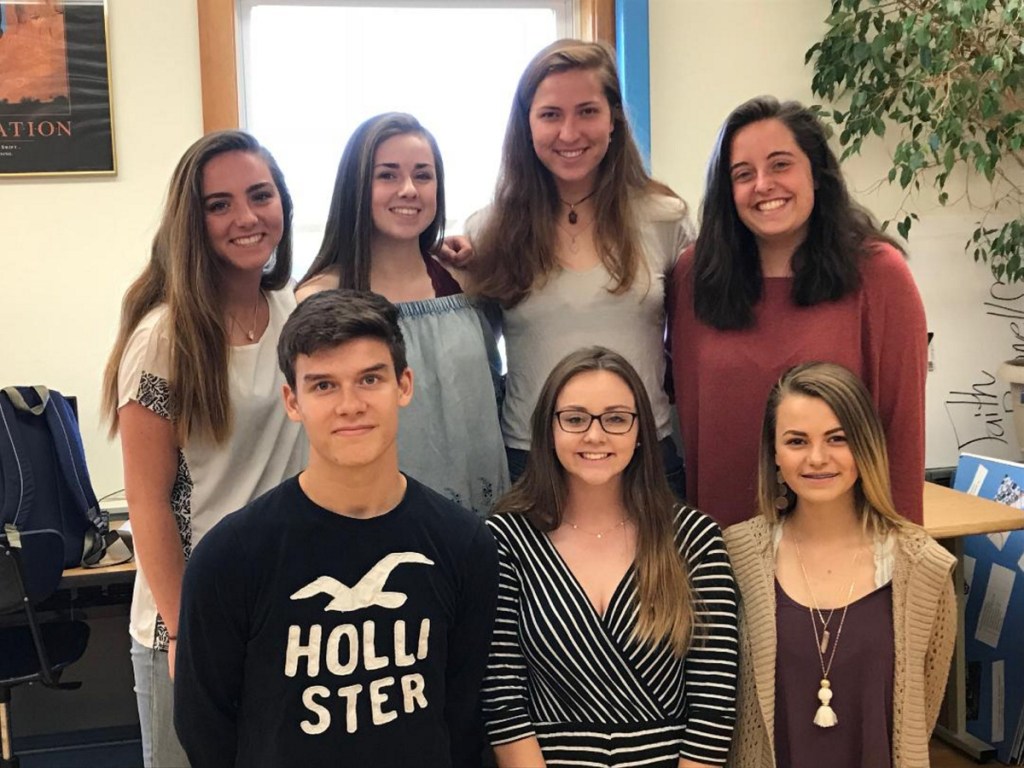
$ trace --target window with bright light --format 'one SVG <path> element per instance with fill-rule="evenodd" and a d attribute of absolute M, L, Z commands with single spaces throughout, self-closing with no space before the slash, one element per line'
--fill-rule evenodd
<path fill-rule="evenodd" d="M 573 0 L 386 0 L 354 2 L 343 0 L 241 0 L 243 121 L 246 128 L 271 150 L 283 169 L 295 202 L 295 276 L 303 275 L 319 249 L 341 151 L 355 127 L 370 116 L 391 110 L 412 113 L 437 138 L 445 165 L 448 231 L 458 231 L 464 218 L 490 201 L 499 165 L 501 144 L 518 77 L 532 56 L 552 40 L 575 35 Z"/>

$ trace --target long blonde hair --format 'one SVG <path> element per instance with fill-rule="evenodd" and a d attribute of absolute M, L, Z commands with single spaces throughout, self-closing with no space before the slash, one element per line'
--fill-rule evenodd
<path fill-rule="evenodd" d="M 117 338 L 105 368 L 101 411 L 110 424 L 110 436 L 118 433 L 118 373 L 129 338 L 144 316 L 161 303 L 168 306 L 166 331 L 170 342 L 169 379 L 172 417 L 180 446 L 192 436 L 204 436 L 222 443 L 231 432 L 231 419 L 228 383 L 229 344 L 223 317 L 219 263 L 206 232 L 202 188 L 204 167 L 211 159 L 226 152 L 239 151 L 255 154 L 265 161 L 281 198 L 285 227 L 270 270 L 263 275 L 260 286 L 272 291 L 284 287 L 290 278 L 292 257 L 291 242 L 293 205 L 282 172 L 269 152 L 252 136 L 242 131 L 223 131 L 205 135 L 186 150 L 173 173 L 160 226 L 153 240 L 149 262 L 124 295 Z"/>
<path fill-rule="evenodd" d="M 892 497 L 885 433 L 869 392 L 857 376 L 841 365 L 821 362 L 809 362 L 791 368 L 782 375 L 769 394 L 763 421 L 759 457 L 758 488 L 758 507 L 761 514 L 772 523 L 778 523 L 795 508 L 796 498 L 791 491 L 787 493 L 787 506 L 781 510 L 776 508 L 775 499 L 779 497 L 775 453 L 778 406 L 787 395 L 800 395 L 820 399 L 834 412 L 844 432 L 857 468 L 858 478 L 855 484 L 855 501 L 859 515 L 866 528 L 877 534 L 914 525 L 897 512 Z"/>
<path fill-rule="evenodd" d="M 687 572 L 676 544 L 673 514 L 678 504 L 665 478 L 655 423 L 645 386 L 633 367 L 620 355 L 606 348 L 594 346 L 569 354 L 551 371 L 542 389 L 532 417 L 532 443 L 525 471 L 510 491 L 497 502 L 492 514 L 519 514 L 525 516 L 539 531 L 548 532 L 560 527 L 568 491 L 564 469 L 557 457 L 554 443 L 555 413 L 558 396 L 569 380 L 581 373 L 600 370 L 613 373 L 625 382 L 634 396 L 638 415 L 638 445 L 622 476 L 623 502 L 638 531 L 635 564 L 638 604 L 638 617 L 634 634 L 637 640 L 654 644 L 666 642 L 679 658 L 686 654 L 694 628 L 693 596 Z"/>
<path fill-rule="evenodd" d="M 614 279 L 613 293 L 627 292 L 644 264 L 635 212 L 638 197 L 652 192 L 677 197 L 667 186 L 653 180 L 647 172 L 633 138 L 624 109 L 614 53 L 606 44 L 567 39 L 551 43 L 532 59 L 519 80 L 506 129 L 500 170 L 492 205 L 483 228 L 473 243 L 478 255 L 471 266 L 475 282 L 474 291 L 498 300 L 506 307 L 514 306 L 525 298 L 535 286 L 556 268 L 555 244 L 560 200 L 553 176 L 535 154 L 528 115 L 538 87 L 548 75 L 574 70 L 595 71 L 612 112 L 613 126 L 609 147 L 599 167 L 599 176 L 594 194 L 595 233 L 602 262 Z"/>

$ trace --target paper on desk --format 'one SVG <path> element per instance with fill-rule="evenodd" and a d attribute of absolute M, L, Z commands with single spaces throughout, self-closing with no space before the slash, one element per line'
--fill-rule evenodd
<path fill-rule="evenodd" d="M 1023 572 L 1024 570 L 1024 554 L 1022 554 L 1022 555 L 1018 562 L 1018 566 Z M 1022 717 L 1024 717 L 1024 709 L 1022 709 Z"/>
<path fill-rule="evenodd" d="M 989 646 L 994 649 L 998 646 L 1011 594 L 1016 576 L 1014 571 L 993 562 L 987 585 L 975 635 L 975 639 Z"/>
<path fill-rule="evenodd" d="M 1005 725 L 1004 721 L 1005 705 L 1005 660 L 999 659 L 992 662 L 992 712 L 991 743 L 1001 743 L 1005 737 Z"/>
<path fill-rule="evenodd" d="M 965 594 L 968 594 L 971 588 L 976 562 L 976 558 L 964 554 L 963 559 L 963 573 L 965 588 Z"/>

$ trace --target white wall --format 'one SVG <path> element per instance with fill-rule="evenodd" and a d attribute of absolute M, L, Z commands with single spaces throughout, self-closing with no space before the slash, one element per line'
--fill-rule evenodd
<path fill-rule="evenodd" d="M 701 199 L 706 162 L 721 123 L 733 108 L 748 98 L 765 93 L 813 104 L 810 88 L 812 68 L 804 65 L 804 52 L 824 34 L 829 0 L 650 0 L 652 163 L 654 174 L 671 185 L 695 207 Z M 985 306 L 994 282 L 986 267 L 975 265 L 962 249 L 974 226 L 973 213 L 965 207 L 939 208 L 931 195 L 916 205 L 923 221 L 914 225 L 909 243 L 910 265 L 924 300 L 933 342 L 934 371 L 929 374 L 927 394 L 927 466 L 953 466 L 960 449 L 1003 458 L 1021 458 L 1013 444 L 1013 427 L 1002 405 L 1007 388 L 1001 383 L 987 385 L 1001 360 L 1014 356 L 1015 324 L 1024 330 L 1024 300 L 999 301 L 1000 310 Z M 852 192 L 881 219 L 894 216 L 904 195 L 890 186 L 871 191 L 889 168 L 885 146 L 875 141 L 862 156 L 846 163 L 846 176 Z M 998 295 L 1016 297 L 1024 288 L 993 287 Z M 988 316 L 985 309 L 1020 316 L 1021 320 Z M 984 194 L 980 184 L 971 188 L 974 195 Z"/>
<path fill-rule="evenodd" d="M 0 322 L 0 385 L 41 383 L 78 396 L 82 429 L 95 490 L 99 496 L 122 487 L 119 445 L 106 439 L 98 414 L 100 380 L 117 327 L 121 296 L 144 265 L 171 172 L 183 150 L 202 134 L 196 0 L 107 0 L 114 118 L 118 173 L 116 177 L 33 179 L 0 179 L 0 207 L 3 235 L 0 241 Z"/>
<path fill-rule="evenodd" d="M 122 293 L 144 264 L 169 177 L 177 158 L 202 131 L 195 0 L 108 0 L 118 172 L 115 178 L 0 180 L 4 238 L 0 242 L 0 319 L 5 323 L 0 349 L 0 383 L 43 383 L 79 396 L 84 438 L 98 495 L 121 488 L 119 445 L 106 439 L 98 417 L 99 381 L 115 332 Z M 828 0 L 650 0 L 653 170 L 696 207 L 702 191 L 705 163 L 721 120 L 742 100 L 763 92 L 810 102 L 810 69 L 803 65 L 804 51 L 823 33 Z M 935 331 L 935 371 L 930 375 L 928 393 L 928 466 L 953 465 L 961 443 L 1013 428 L 1000 411 L 1004 386 L 981 387 L 981 398 L 952 395 L 985 381 L 1000 360 L 1012 356 L 1013 320 L 984 314 L 992 279 L 962 253 L 962 244 L 973 227 L 969 211 L 938 209 L 928 203 L 910 239 L 911 265 L 924 297 L 931 330 Z M 886 159 L 883 147 L 873 147 L 867 157 L 849 162 L 847 173 L 851 186 L 879 217 L 890 216 L 901 198 L 895 191 L 866 192 L 884 173 Z M 991 455 L 1017 457 L 1017 452 L 993 439 L 983 439 L 967 448 Z M 1024 301 L 1002 302 L 1009 312 L 1024 311 Z M 969 399 L 968 405 L 945 403 Z"/>

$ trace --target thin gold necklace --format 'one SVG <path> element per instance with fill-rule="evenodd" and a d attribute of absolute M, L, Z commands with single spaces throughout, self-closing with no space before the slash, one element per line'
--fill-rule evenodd
<path fill-rule="evenodd" d="M 578 254 L 580 248 L 577 242 L 577 238 L 581 236 L 589 230 L 594 220 L 592 219 L 588 223 L 577 232 L 573 232 L 565 228 L 561 223 L 557 223 L 558 228 L 566 234 L 570 238 L 569 249 L 570 253 L 574 254 Z"/>
<path fill-rule="evenodd" d="M 820 703 L 813 720 L 814 724 L 823 727 L 832 727 L 838 723 L 838 719 L 830 704 L 833 697 L 829 675 L 835 658 L 853 591 L 856 583 L 856 566 L 860 556 L 860 549 L 855 553 L 851 568 L 854 573 L 848 591 L 831 653 L 826 664 L 825 654 L 829 641 L 829 634 L 821 611 L 819 607 L 801 556 L 799 544 L 795 536 L 791 536 L 798 561 L 812 605 L 809 611 L 822 673 L 818 695 Z M 822 634 L 819 636 L 815 613 L 823 625 Z M 835 609 L 834 607 L 828 616 L 830 622 Z"/>
<path fill-rule="evenodd" d="M 247 330 L 238 322 L 233 313 L 228 313 L 231 320 L 234 326 L 245 335 L 247 339 L 251 342 L 255 341 L 256 337 L 256 332 L 258 321 L 258 313 L 262 297 L 262 289 L 260 289 L 257 294 L 254 305 L 251 329 Z"/>
<path fill-rule="evenodd" d="M 593 532 L 579 527 L 577 524 L 567 521 L 569 526 L 574 530 L 595 538 L 600 539 L 620 528 L 624 528 L 628 518 L 624 518 L 612 526 L 599 532 Z"/>

